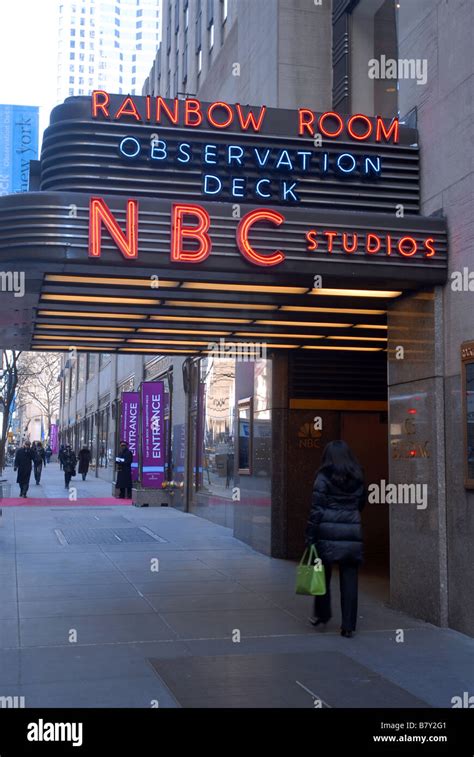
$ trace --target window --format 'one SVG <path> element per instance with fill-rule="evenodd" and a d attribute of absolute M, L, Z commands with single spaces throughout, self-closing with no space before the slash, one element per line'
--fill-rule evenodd
<path fill-rule="evenodd" d="M 80 31 L 80 37 L 84 38 L 85 36 L 85 31 L 86 30 L 82 29 Z"/>
<path fill-rule="evenodd" d="M 222 24 L 226 22 L 228 14 L 228 0 L 221 0 L 221 4 Z"/>
<path fill-rule="evenodd" d="M 70 42 L 70 48 L 74 49 L 75 47 L 75 42 L 76 41 L 72 40 Z"/>
<path fill-rule="evenodd" d="M 70 35 L 71 37 L 75 36 L 76 30 L 73 28 L 71 28 L 70 31 Z"/>
<path fill-rule="evenodd" d="M 202 14 L 200 11 L 196 18 L 196 38 L 195 42 L 196 46 L 196 51 L 199 52 L 201 48 L 202 28 Z"/>
<path fill-rule="evenodd" d="M 74 76 L 70 76 L 69 78 L 69 82 L 70 84 L 74 84 L 75 79 Z"/>
<path fill-rule="evenodd" d="M 168 7 L 167 31 L 167 51 L 169 52 L 171 48 L 171 4 L 169 4 Z"/>
<path fill-rule="evenodd" d="M 176 34 L 179 30 L 179 23 L 180 9 L 180 5 L 179 0 L 176 0 L 175 7 L 175 32 Z"/>
<path fill-rule="evenodd" d="M 333 102 L 334 109 L 343 112 L 349 103 L 351 112 L 371 115 L 376 114 L 389 118 L 398 115 L 398 84 L 396 79 L 384 78 L 371 78 L 368 74 L 368 59 L 379 59 L 383 54 L 386 60 L 398 59 L 397 16 L 396 4 L 390 0 L 376 3 L 358 3 L 349 17 L 349 44 L 345 43 L 349 53 L 338 57 L 338 61 L 334 66 L 334 93 L 340 93 Z M 342 81 L 349 73 L 349 88 L 340 86 Z M 334 43 L 336 49 L 344 37 L 341 35 Z"/>
<path fill-rule="evenodd" d="M 75 58 L 75 53 L 70 53 L 69 58 L 70 60 L 74 60 Z"/>
<path fill-rule="evenodd" d="M 199 50 L 198 55 L 198 75 L 201 73 L 202 69 L 202 50 Z"/>
<path fill-rule="evenodd" d="M 143 11 L 142 9 L 138 9 L 137 12 L 137 17 L 141 17 L 143 15 Z"/>
<path fill-rule="evenodd" d="M 115 25 L 120 26 L 120 19 L 115 18 Z"/>
<path fill-rule="evenodd" d="M 228 491 L 233 486 L 236 425 L 235 390 L 235 363 L 233 359 L 217 359 L 209 358 L 201 360 L 196 377 L 191 371 L 191 382 L 193 402 L 193 409 L 190 414 L 191 428 L 189 457 L 194 470 L 194 486 L 192 487 L 191 498 L 197 492 L 218 495 L 225 487 Z"/>
<path fill-rule="evenodd" d="M 111 358 L 111 354 L 109 353 L 100 353 L 99 356 L 99 371 L 101 370 L 110 362 Z"/>
<path fill-rule="evenodd" d="M 240 475 L 251 475 L 252 447 L 252 398 L 246 398 L 238 402 L 238 427 L 237 432 L 238 454 L 238 471 Z"/>
<path fill-rule="evenodd" d="M 143 23 L 140 19 L 140 21 L 137 21 L 136 26 L 136 28 L 142 28 Z"/>
<path fill-rule="evenodd" d="M 186 6 L 184 12 L 184 23 L 185 29 L 188 29 L 189 23 L 189 8 L 190 7 Z"/>
<path fill-rule="evenodd" d="M 214 32 L 215 28 L 213 23 L 212 23 L 209 28 L 209 50 L 213 50 L 212 49 L 214 45 Z"/>
<path fill-rule="evenodd" d="M 143 39 L 142 38 L 142 32 L 138 32 L 136 35 L 136 39 L 139 40 Z"/>
<path fill-rule="evenodd" d="M 188 54 L 187 41 L 185 36 L 185 45 L 183 53 L 182 68 L 183 66 L 182 77 L 183 83 L 186 83 L 187 79 L 188 58 Z"/>
<path fill-rule="evenodd" d="M 85 49 L 85 42 L 81 41 L 80 44 L 80 49 Z"/>
<path fill-rule="evenodd" d="M 69 96 L 73 96 L 74 94 L 74 90 L 75 89 L 71 88 L 69 90 Z"/>
<path fill-rule="evenodd" d="M 207 19 L 208 27 L 209 29 L 212 23 L 213 25 L 214 15 L 214 0 L 208 0 L 207 5 Z"/>

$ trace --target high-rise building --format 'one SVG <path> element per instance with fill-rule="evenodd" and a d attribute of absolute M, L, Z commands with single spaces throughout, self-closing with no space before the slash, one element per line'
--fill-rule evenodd
<path fill-rule="evenodd" d="M 59 6 L 58 74 L 57 83 L 57 101 L 61 102 L 68 96 L 89 94 L 93 89 L 104 88 L 114 92 L 132 94 L 139 92 L 159 43 L 161 34 L 161 0 L 77 0 L 77 2 L 63 2 Z"/>

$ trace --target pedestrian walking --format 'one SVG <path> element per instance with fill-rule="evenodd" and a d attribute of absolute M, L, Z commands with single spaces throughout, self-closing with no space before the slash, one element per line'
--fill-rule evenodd
<path fill-rule="evenodd" d="M 314 544 L 324 567 L 326 580 L 326 594 L 314 597 L 314 616 L 309 621 L 315 626 L 327 623 L 331 617 L 331 605 L 330 584 L 333 565 L 338 562 L 339 570 L 342 620 L 341 627 L 341 636 L 351 637 L 356 628 L 358 600 L 358 568 L 363 558 L 363 549 L 361 513 L 366 501 L 366 494 L 363 471 L 346 442 L 339 440 L 330 442 L 324 449 L 321 466 L 317 472 L 313 488 L 311 507 L 306 533 L 306 545 Z"/>
<path fill-rule="evenodd" d="M 76 465 L 77 461 L 76 456 L 74 452 L 68 444 L 63 451 L 62 456 L 62 464 L 64 472 L 65 480 L 65 488 L 69 488 L 70 482 L 72 477 L 76 475 Z"/>
<path fill-rule="evenodd" d="M 120 490 L 119 498 L 131 498 L 132 482 L 132 477 L 131 468 L 133 460 L 133 453 L 129 450 L 127 442 L 121 440 L 118 456 L 116 457 L 117 469 L 117 475 L 116 488 Z"/>
<path fill-rule="evenodd" d="M 17 482 L 20 487 L 20 497 L 26 498 L 29 485 L 33 462 L 33 454 L 31 450 L 31 445 L 29 441 L 25 441 L 22 448 L 19 449 L 16 453 L 14 463 L 14 471 L 18 471 L 17 476 Z"/>
<path fill-rule="evenodd" d="M 52 449 L 50 445 L 48 444 L 45 450 L 45 455 L 46 463 L 49 464 L 52 456 Z"/>
<path fill-rule="evenodd" d="M 61 443 L 58 454 L 58 459 L 60 466 L 60 470 L 64 469 L 63 468 L 63 457 L 66 447 L 66 445 L 62 444 Z"/>
<path fill-rule="evenodd" d="M 41 442 L 37 442 L 33 444 L 33 457 L 34 473 L 36 485 L 40 485 L 41 476 L 43 467 L 46 466 L 46 458 L 45 451 L 43 447 Z"/>
<path fill-rule="evenodd" d="M 78 471 L 82 476 L 82 480 L 85 481 L 88 472 L 91 459 L 91 453 L 85 444 L 79 452 L 78 457 L 79 463 L 78 467 Z"/>

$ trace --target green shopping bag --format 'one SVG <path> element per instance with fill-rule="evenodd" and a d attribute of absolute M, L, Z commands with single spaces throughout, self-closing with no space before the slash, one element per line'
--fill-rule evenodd
<path fill-rule="evenodd" d="M 297 569 L 296 593 L 314 596 L 319 595 L 324 595 L 326 591 L 325 571 L 322 562 L 318 557 L 315 545 L 311 545 L 309 549 L 309 555 L 307 558 L 308 548 L 306 548 L 299 565 Z"/>

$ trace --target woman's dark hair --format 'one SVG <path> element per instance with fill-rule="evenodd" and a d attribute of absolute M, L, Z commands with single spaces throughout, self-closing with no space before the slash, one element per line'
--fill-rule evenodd
<path fill-rule="evenodd" d="M 357 482 L 363 482 L 364 477 L 362 468 L 348 445 L 344 440 L 336 440 L 328 443 L 323 452 L 321 465 L 318 472 L 322 472 L 329 476 L 336 484 L 343 484 L 351 479 Z"/>

